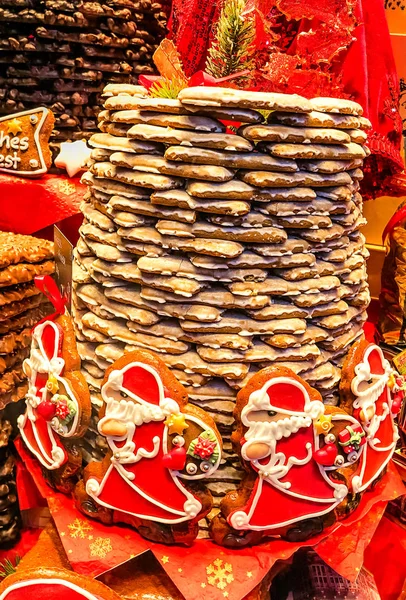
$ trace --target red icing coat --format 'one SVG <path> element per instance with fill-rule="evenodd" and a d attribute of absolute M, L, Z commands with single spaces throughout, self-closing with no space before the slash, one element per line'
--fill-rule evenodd
<path fill-rule="evenodd" d="M 131 464 L 119 464 L 113 462 L 100 484 L 100 490 L 95 495 L 97 502 L 107 507 L 125 512 L 146 519 L 170 523 L 182 522 L 189 519 L 184 510 L 184 504 L 189 500 L 197 501 L 162 462 L 162 458 L 164 453 L 163 444 L 164 435 L 167 428 L 163 421 L 143 423 L 136 429 L 132 439 L 135 445 L 134 454 L 140 447 L 151 453 L 154 449 L 154 438 L 159 439 L 159 450 L 153 458 L 142 457 L 138 462 Z M 121 474 L 123 469 L 135 477 L 131 480 Z M 115 442 L 118 448 L 125 443 Z M 87 486 L 92 482 L 93 478 L 88 480 Z"/>
<path fill-rule="evenodd" d="M 62 466 L 67 461 L 68 455 L 58 436 L 51 426 L 50 422 L 46 421 L 31 404 L 28 396 L 26 403 L 27 407 L 26 412 L 18 421 L 21 434 L 26 444 L 30 450 L 38 459 L 45 468 L 52 469 Z M 61 352 L 63 336 L 63 331 L 61 327 L 52 321 L 48 321 L 35 328 L 31 353 L 35 345 L 45 362 L 61 357 Z M 32 372 L 30 379 L 30 387 L 36 387 L 35 396 L 40 400 L 49 399 L 50 393 L 43 393 L 49 374 L 39 372 L 30 364 Z M 35 341 L 35 330 L 42 330 L 40 337 L 41 348 Z M 30 358 L 25 362 L 30 363 Z M 60 374 L 63 375 L 63 369 Z"/>
<path fill-rule="evenodd" d="M 292 465 L 287 474 L 279 479 L 280 484 L 271 482 L 271 479 L 258 477 L 247 505 L 228 516 L 229 522 L 235 527 L 236 514 L 241 511 L 249 515 L 249 524 L 245 528 L 262 530 L 275 529 L 306 519 L 322 515 L 331 511 L 341 500 L 335 497 L 333 484 L 322 471 L 312 457 L 303 465 Z M 284 438 L 277 442 L 275 452 L 285 454 L 285 462 L 291 457 L 301 460 L 306 459 L 307 453 L 306 444 L 310 444 L 314 451 L 314 433 L 313 426 L 301 429 L 287 438 Z M 277 486 L 288 482 L 292 485 L 287 490 Z M 261 464 L 266 464 L 270 457 L 261 460 Z"/>
<path fill-rule="evenodd" d="M 105 600 L 100 596 L 82 589 L 75 585 L 61 580 L 50 580 L 45 581 L 43 580 L 32 580 L 12 585 L 4 592 L 0 596 L 0 600 L 27 600 Z"/>

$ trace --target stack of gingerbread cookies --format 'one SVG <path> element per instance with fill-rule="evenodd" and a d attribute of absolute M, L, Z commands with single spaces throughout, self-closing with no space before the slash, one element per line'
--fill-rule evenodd
<path fill-rule="evenodd" d="M 133 346 L 156 350 L 186 387 L 192 401 L 212 414 L 224 438 L 226 462 L 214 475 L 209 487 L 219 497 L 242 475 L 230 443 L 235 395 L 253 373 L 273 362 L 289 367 L 320 391 L 326 404 L 337 404 L 341 366 L 349 346 L 361 335 L 369 298 L 365 264 L 367 253 L 361 228 L 364 223 L 359 185 L 364 157 L 368 154 L 365 131 L 370 125 L 358 103 L 328 98 L 305 99 L 299 96 L 203 87 L 183 89 L 178 99 L 150 98 L 142 88 L 135 86 L 124 94 L 109 93 L 99 118 L 101 131 L 90 139 L 93 163 L 83 180 L 90 187 L 82 207 L 85 218 L 75 258 L 75 316 L 82 358 L 96 403 L 105 367 Z"/>
<path fill-rule="evenodd" d="M 165 32 L 166 22 L 165 2 L 148 0 L 108 0 L 101 2 L 46 0 L 6 0 L 1 2 L 0 11 L 0 113 L 5 114 L 27 110 L 39 105 L 47 106 L 55 113 L 56 121 L 51 146 L 57 151 L 60 142 L 85 138 L 97 129 L 97 116 L 101 106 L 101 93 L 106 83 L 133 83 L 139 73 L 153 73 L 152 55 Z"/>
<path fill-rule="evenodd" d="M 22 365 L 23 361 L 29 354 L 30 348 L 32 327 L 42 318 L 52 312 L 52 308 L 45 297 L 34 284 L 34 277 L 54 273 L 54 258 L 53 243 L 32 237 L 5 232 L 0 232 L 0 410 L 4 409 L 10 402 L 15 402 L 24 397 L 28 388 Z"/>

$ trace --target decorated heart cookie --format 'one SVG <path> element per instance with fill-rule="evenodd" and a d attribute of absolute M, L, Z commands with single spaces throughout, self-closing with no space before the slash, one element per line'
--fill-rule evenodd
<path fill-rule="evenodd" d="M 167 543 L 191 543 L 198 533 L 198 521 L 211 510 L 211 495 L 203 489 L 192 487 L 191 482 L 211 475 L 219 466 L 221 455 L 221 438 L 211 418 L 203 411 L 189 404 L 186 391 L 162 361 L 150 351 L 139 350 L 124 355 L 107 370 L 101 391 L 104 402 L 98 427 L 99 434 L 105 436 L 110 450 L 102 463 L 91 463 L 84 470 L 83 483 L 78 484 L 75 493 L 78 506 L 83 512 L 104 522 L 126 522 L 137 528 L 146 538 Z"/>
<path fill-rule="evenodd" d="M 256 543 L 266 536 L 281 536 L 293 541 L 303 540 L 320 532 L 335 521 L 343 504 L 347 505 L 349 491 L 346 476 L 362 453 L 364 445 L 364 433 L 358 421 L 343 410 L 332 407 L 325 407 L 319 393 L 286 367 L 269 367 L 254 375 L 238 394 L 235 412 L 237 427 L 232 437 L 234 446 L 239 453 L 248 474 L 238 491 L 227 494 L 221 504 L 221 515 L 212 521 L 211 534 L 216 542 L 233 547 Z"/>
<path fill-rule="evenodd" d="M 77 351 L 73 326 L 70 316 L 64 314 L 58 316 L 54 315 L 41 322 L 33 330 L 30 357 L 24 361 L 23 368 L 29 382 L 29 387 L 26 399 L 26 412 L 18 418 L 18 424 L 22 438 L 29 449 L 36 457 L 42 466 L 47 479 L 60 491 L 70 492 L 75 482 L 75 475 L 80 468 L 82 460 L 80 452 L 74 445 L 74 439 L 83 436 L 89 423 L 91 410 L 90 397 L 86 382 L 80 371 L 80 359 Z"/>
<path fill-rule="evenodd" d="M 362 339 L 353 345 L 343 366 L 340 390 L 343 407 L 360 421 L 366 435 L 366 443 L 357 468 L 353 474 L 351 481 L 352 490 L 356 493 L 363 492 L 375 482 L 384 472 L 394 452 L 398 438 L 398 433 L 394 418 L 400 410 L 404 397 L 405 382 L 403 377 L 396 373 L 385 358 L 381 348 Z"/>

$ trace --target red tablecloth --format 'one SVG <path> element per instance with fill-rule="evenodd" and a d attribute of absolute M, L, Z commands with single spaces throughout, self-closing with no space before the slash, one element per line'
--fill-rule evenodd
<path fill-rule="evenodd" d="M 65 176 L 49 174 L 35 180 L 31 180 L 8 175 L 0 175 L 0 230 L 24 234 L 33 234 L 55 223 L 63 220 L 80 212 L 80 206 L 86 187 L 80 183 L 80 177 L 69 178 Z"/>

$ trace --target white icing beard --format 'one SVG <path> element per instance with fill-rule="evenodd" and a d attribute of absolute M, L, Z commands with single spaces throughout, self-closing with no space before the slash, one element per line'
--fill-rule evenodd
<path fill-rule="evenodd" d="M 351 383 L 351 391 L 356 397 L 353 404 L 355 409 L 362 409 L 364 412 L 372 408 L 375 412 L 375 404 L 388 384 L 389 378 L 393 371 L 388 361 L 383 357 L 383 353 L 379 347 L 373 345 L 368 348 L 365 354 L 362 362 L 355 366 L 355 376 Z M 368 358 L 372 351 L 379 352 L 382 360 L 382 365 L 384 373 L 380 374 L 372 373 Z"/>
<path fill-rule="evenodd" d="M 106 410 L 105 417 L 99 422 L 99 426 L 107 420 L 112 419 L 118 420 L 127 423 L 132 423 L 137 426 L 154 421 L 163 421 L 168 416 L 174 412 L 179 412 L 179 408 L 176 403 L 177 410 L 168 410 L 164 407 L 145 403 L 145 405 L 135 401 L 122 399 L 120 400 L 108 399 L 106 402 Z"/>
<path fill-rule="evenodd" d="M 111 461 L 122 473 L 122 475 L 129 479 L 133 479 L 134 475 L 123 468 L 119 465 L 134 464 L 143 458 L 154 458 L 158 453 L 160 448 L 161 442 L 160 438 L 156 436 L 152 440 L 154 448 L 150 451 L 139 447 L 135 453 L 136 446 L 133 440 L 136 427 L 152 421 L 159 422 L 163 421 L 167 416 L 164 410 L 159 406 L 148 404 L 143 405 L 136 402 L 124 400 L 119 401 L 110 399 L 107 403 L 105 416 L 99 421 L 98 426 L 99 433 L 103 435 L 103 425 L 108 421 L 112 419 L 120 421 L 126 425 L 127 431 L 127 435 L 119 437 L 106 436 L 107 442 L 113 454 Z M 116 442 L 125 442 L 118 447 Z"/>
<path fill-rule="evenodd" d="M 282 452 L 277 452 L 277 442 L 283 438 L 288 438 L 292 433 L 296 433 L 301 428 L 309 428 L 312 424 L 312 419 L 308 416 L 303 416 L 293 415 L 277 421 L 267 422 L 257 421 L 252 423 L 245 435 L 246 441 L 242 447 L 241 453 L 244 459 L 250 461 L 258 469 L 259 475 L 263 477 L 271 483 L 288 489 L 291 485 L 287 482 L 282 484 L 279 480 L 287 475 L 293 465 L 305 464 L 310 460 L 312 451 L 311 444 L 306 445 L 306 455 L 304 459 L 299 459 L 293 456 L 288 457 Z M 268 454 L 269 458 L 266 464 L 263 459 L 257 460 L 248 458 L 247 453 L 249 447 L 258 443 L 265 443 L 268 447 Z"/>
<path fill-rule="evenodd" d="M 244 437 L 247 441 L 251 439 L 256 442 L 266 442 L 277 441 L 289 437 L 292 433 L 296 433 L 299 429 L 303 427 L 307 428 L 311 426 L 312 422 L 311 416 L 294 415 L 273 421 L 250 421 L 250 425 Z"/>

